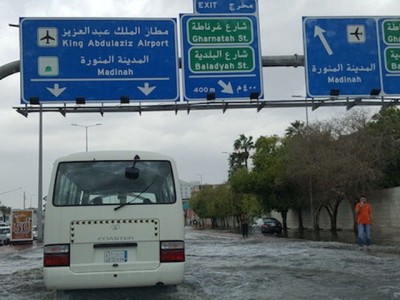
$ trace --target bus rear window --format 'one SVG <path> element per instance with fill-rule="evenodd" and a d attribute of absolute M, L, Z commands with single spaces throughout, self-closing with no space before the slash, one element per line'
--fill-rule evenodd
<path fill-rule="evenodd" d="M 129 178 L 125 173 L 127 168 L 132 167 L 132 161 L 84 161 L 82 162 L 61 162 L 58 166 L 53 197 L 53 204 L 56 206 L 83 206 L 116 205 L 127 204 L 134 205 L 163 204 L 174 203 L 176 200 L 176 194 L 173 174 L 171 165 L 169 161 L 139 161 L 135 162 L 135 167 L 138 171 L 138 178 Z"/>

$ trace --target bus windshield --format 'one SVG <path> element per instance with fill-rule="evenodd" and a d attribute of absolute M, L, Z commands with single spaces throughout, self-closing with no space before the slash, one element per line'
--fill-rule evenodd
<path fill-rule="evenodd" d="M 56 206 L 73 206 L 126 205 L 170 204 L 176 202 L 176 194 L 172 169 L 171 165 L 169 161 L 139 161 L 135 162 L 135 168 L 140 172 L 136 179 L 128 178 L 125 173 L 126 169 L 132 166 L 132 161 L 81 161 L 79 162 L 63 162 L 59 164 L 57 172 L 53 198 L 53 204 Z"/>

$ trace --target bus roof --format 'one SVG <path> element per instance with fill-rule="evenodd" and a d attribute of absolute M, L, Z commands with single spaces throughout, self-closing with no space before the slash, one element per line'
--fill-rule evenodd
<path fill-rule="evenodd" d="M 83 152 L 75 153 L 62 157 L 58 158 L 55 163 L 63 162 L 68 161 L 80 161 L 103 160 L 132 160 L 132 162 L 137 154 L 140 158 L 140 160 L 161 160 L 174 161 L 172 157 L 154 152 L 145 151 L 127 150 L 107 150 L 105 151 L 99 151 Z"/>

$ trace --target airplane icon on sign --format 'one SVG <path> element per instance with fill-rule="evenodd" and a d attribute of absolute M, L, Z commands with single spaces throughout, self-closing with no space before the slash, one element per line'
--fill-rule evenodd
<path fill-rule="evenodd" d="M 347 28 L 347 39 L 349 43 L 364 43 L 366 42 L 365 33 L 365 26 L 363 25 L 348 25 Z"/>
<path fill-rule="evenodd" d="M 50 37 L 49 30 L 46 30 L 46 35 L 40 39 L 41 41 L 46 40 L 46 44 L 50 44 L 50 40 L 53 41 L 55 41 L 55 38 L 51 36 Z"/>
<path fill-rule="evenodd" d="M 40 27 L 39 29 L 38 27 L 37 39 L 37 43 L 39 47 L 57 47 L 58 45 L 58 32 L 57 28 L 53 27 Z"/>
<path fill-rule="evenodd" d="M 360 40 L 360 36 L 363 36 L 363 32 L 360 32 L 360 28 L 358 26 L 355 31 L 356 32 L 351 32 L 350 35 L 354 35 L 357 39 L 358 40 Z"/>

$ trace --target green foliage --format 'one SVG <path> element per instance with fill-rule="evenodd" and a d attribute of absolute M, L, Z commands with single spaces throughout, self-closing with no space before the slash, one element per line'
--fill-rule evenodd
<path fill-rule="evenodd" d="M 190 201 L 190 206 L 196 213 L 200 218 L 220 218 L 231 215 L 234 209 L 233 206 L 233 201 L 230 188 L 226 185 L 220 185 L 216 186 L 202 186 L 202 188 L 199 192 L 194 195 Z"/>
<path fill-rule="evenodd" d="M 1 206 L 0 205 L 0 210 L 2 213 L 3 220 L 1 221 L 5 221 L 6 219 L 6 215 L 10 215 L 11 213 L 11 207 Z"/>
<path fill-rule="evenodd" d="M 252 193 L 253 189 L 254 181 L 251 174 L 245 169 L 242 168 L 237 170 L 232 173 L 229 179 L 229 182 L 232 188 L 233 192 L 238 193 Z"/>
<path fill-rule="evenodd" d="M 234 151 L 230 156 L 230 168 L 231 172 L 232 172 L 243 167 L 247 168 L 248 170 L 248 160 L 250 156 L 250 151 L 255 148 L 254 147 L 253 137 L 251 136 L 247 137 L 243 134 L 241 134 L 238 139 L 235 140 L 233 145 L 234 149 Z"/>
<path fill-rule="evenodd" d="M 313 199 L 314 213 L 321 207 L 325 207 L 330 211 L 332 228 L 336 226 L 336 216 L 340 201 L 354 199 L 361 193 L 380 187 L 391 187 L 400 185 L 400 110 L 396 108 L 386 108 L 371 119 L 363 112 L 355 112 L 342 118 L 333 119 L 328 122 L 318 122 L 305 126 L 304 122 L 296 121 L 287 129 L 284 137 L 272 136 L 260 136 L 254 144 L 252 137 L 247 138 L 243 133 L 234 142 L 234 150 L 230 157 L 229 185 L 214 187 L 204 187 L 191 201 L 192 208 L 202 218 L 222 218 L 229 215 L 239 215 L 243 210 L 256 217 L 272 210 L 280 211 L 284 219 L 289 208 L 299 211 L 310 204 L 311 193 Z M 247 159 L 252 159 L 253 169 L 248 170 Z"/>
<path fill-rule="evenodd" d="M 374 136 L 381 141 L 381 147 L 382 159 L 384 163 L 383 171 L 385 175 L 380 184 L 384 188 L 388 188 L 400 185 L 400 110 L 393 107 L 381 110 L 379 114 L 374 115 L 371 122 L 368 124 L 369 132 Z"/>
<path fill-rule="evenodd" d="M 210 217 L 207 206 L 207 195 L 208 197 L 207 187 L 204 187 L 201 192 L 196 193 L 190 200 L 189 203 L 192 210 L 196 212 L 197 215 L 201 218 L 206 218 Z"/>
<path fill-rule="evenodd" d="M 234 191 L 240 193 L 256 195 L 260 201 L 263 213 L 273 210 L 282 211 L 286 211 L 295 204 L 295 199 L 293 196 L 293 190 L 289 183 L 284 178 L 285 171 L 284 146 L 282 139 L 275 135 L 270 137 L 260 137 L 255 144 L 255 152 L 252 156 L 254 166 L 252 171 L 248 172 L 244 170 L 238 170 L 231 175 L 229 181 Z"/>
<path fill-rule="evenodd" d="M 236 216 L 245 211 L 250 215 L 260 216 L 261 206 L 258 198 L 253 195 L 238 193 L 233 192 L 232 188 L 227 184 L 223 185 L 209 186 L 203 186 L 201 190 L 193 196 L 189 203 L 191 207 L 200 218 L 204 218 L 221 219 L 228 216 Z"/>
<path fill-rule="evenodd" d="M 255 191 L 262 199 L 265 210 L 275 210 L 280 212 L 284 212 L 295 206 L 296 200 L 293 187 L 285 176 L 287 167 L 287 161 L 285 155 L 285 148 L 286 146 L 283 139 L 275 135 L 268 137 L 260 137 L 256 142 L 255 146 L 256 150 L 253 159 L 254 169 L 251 171 L 256 179 L 255 186 Z"/>

